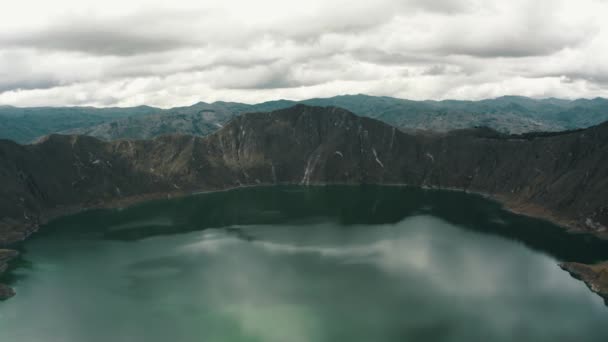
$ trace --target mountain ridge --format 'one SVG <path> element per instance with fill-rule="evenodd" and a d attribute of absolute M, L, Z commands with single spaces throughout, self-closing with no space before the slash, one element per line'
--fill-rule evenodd
<path fill-rule="evenodd" d="M 263 155 L 278 153 L 283 158 L 287 158 L 287 152 L 272 151 L 276 146 L 272 144 L 273 140 L 286 140 L 282 145 L 302 148 L 303 141 L 316 137 L 318 146 L 310 146 L 299 154 L 309 156 L 324 143 L 320 138 L 325 134 L 340 134 L 343 140 L 341 149 L 352 149 L 351 145 L 361 147 L 358 158 L 372 161 L 371 165 L 365 164 L 351 164 L 350 168 L 378 172 L 373 167 L 388 165 L 379 158 L 383 154 L 390 154 L 392 162 L 397 162 L 401 159 L 414 159 L 429 169 L 436 157 L 432 154 L 446 154 L 445 163 L 458 162 L 447 154 L 462 155 L 463 146 L 459 150 L 457 144 L 472 144 L 470 148 L 480 148 L 479 154 L 486 158 L 492 158 L 498 160 L 507 159 L 521 155 L 522 151 L 513 151 L 511 145 L 520 145 L 537 149 L 542 148 L 553 153 L 560 153 L 552 158 L 552 164 L 563 168 L 565 163 L 560 160 L 571 160 L 575 154 L 585 155 L 599 149 L 605 153 L 605 141 L 598 132 L 608 132 L 608 122 L 583 130 L 542 134 L 516 135 L 508 135 L 498 132 L 479 128 L 460 130 L 445 133 L 423 134 L 406 134 L 378 120 L 359 117 L 343 109 L 336 108 L 311 107 L 304 105 L 299 105 L 288 109 L 271 112 L 250 113 L 235 118 L 222 129 L 206 137 L 198 137 L 176 134 L 157 137 L 151 140 L 124 140 L 105 142 L 92 137 L 75 135 L 71 136 L 51 135 L 32 145 L 20 145 L 8 140 L 0 141 L 0 152 L 5 165 L 12 157 L 13 169 L 21 167 L 14 161 L 22 155 L 34 155 L 39 158 L 39 154 L 45 151 L 50 155 L 59 155 L 60 159 L 44 161 L 50 164 L 66 163 L 65 167 L 73 171 L 75 165 L 86 164 L 99 165 L 102 159 L 94 158 L 96 151 L 102 151 L 110 157 L 113 153 L 124 154 L 127 147 L 133 149 L 137 147 L 172 148 L 174 154 L 184 154 L 177 147 L 188 148 L 190 153 L 194 153 L 192 144 L 210 144 L 215 148 L 222 149 L 223 158 L 214 161 L 224 163 L 223 167 L 232 166 L 242 168 L 241 162 L 246 154 L 225 151 L 229 147 L 240 148 L 246 136 L 234 132 L 236 126 L 252 127 L 248 130 L 256 137 L 247 145 L 250 151 L 255 146 L 255 155 Z M 438 177 L 440 179 L 424 178 L 405 179 L 403 173 L 408 169 L 404 167 L 397 170 L 383 171 L 383 177 L 358 175 L 358 178 L 349 177 L 336 179 L 334 175 L 326 180 L 335 182 L 342 181 L 359 183 L 369 181 L 380 183 L 405 183 L 417 186 L 429 186 L 462 188 L 483 193 L 483 186 L 463 186 L 462 179 L 458 183 L 452 180 L 444 181 L 441 175 L 434 175 L 423 169 L 416 171 L 423 175 Z M 387 136 L 397 137 L 410 143 L 402 143 L 400 154 L 393 154 L 374 146 L 362 146 L 368 138 L 363 138 L 371 130 L 378 130 L 374 135 L 382 137 L 381 143 L 386 143 Z M 353 121 L 357 123 L 356 129 L 361 131 L 354 135 L 349 132 L 336 131 L 327 127 L 327 122 L 334 122 L 337 126 L 349 124 L 350 129 L 355 129 Z M 417 149 L 428 149 L 431 156 L 407 155 L 402 153 L 413 147 Z M 288 176 L 280 179 L 290 183 L 297 182 L 293 175 L 300 173 L 304 176 L 303 170 L 292 170 Z M 505 145 L 510 149 L 505 152 L 513 155 L 500 154 L 486 155 L 490 145 L 496 152 Z M 473 167 L 483 162 L 476 158 L 462 156 L 460 163 L 469 162 Z M 308 119 L 308 126 L 304 126 L 297 118 L 310 111 L 315 119 Z M 315 160 L 300 160 L 301 157 L 290 157 L 297 159 L 298 168 L 304 169 L 309 164 L 314 164 Z M 561 151 L 551 145 L 562 144 L 567 141 L 570 145 L 575 142 L 580 145 Z M 234 177 L 239 182 L 232 184 L 241 185 L 251 183 L 253 179 Z M 315 176 L 313 167 L 308 181 L 326 181 L 320 176 Z M 284 136 L 287 131 L 295 136 L 303 135 L 303 138 L 294 140 Z M 164 161 L 174 169 L 180 168 L 174 164 L 178 159 Z M 598 142 L 588 142 L 585 136 L 592 133 Z M 78 147 L 81 155 L 75 154 L 62 156 Z M 490 176 L 499 177 L 498 170 L 488 170 Z M 536 155 L 529 162 L 541 158 L 540 151 L 535 151 Z M 266 183 L 271 183 L 266 175 L 259 178 Z M 175 184 L 182 188 L 194 188 L 193 183 L 182 186 Z M 160 191 L 172 190 L 166 184 Z M 448 165 L 442 165 L 442 172 L 447 172 Z M 18 176 L 14 183 L 24 182 Z M 121 162 L 128 166 L 128 161 L 121 158 Z M 146 158 L 147 153 L 142 155 L 133 157 Z M 218 187 L 227 187 L 225 182 Z M 70 159 L 69 163 L 60 158 Z M 440 144 L 450 144 L 449 148 Z M 5 189 L 10 188 L 10 184 L 6 184 Z M 468 166 L 465 171 L 472 172 Z M 336 118 L 343 120 L 337 123 Z M 58 150 L 52 154 L 50 150 Z M 331 157 L 324 154 L 325 159 Z M 472 153 L 476 150 L 467 149 Z M 186 165 L 191 168 L 196 165 Z M 46 177 L 41 174 L 36 177 Z M 75 186 L 70 182 L 69 187 Z M 569 172 L 564 168 L 564 173 Z"/>
<path fill-rule="evenodd" d="M 442 132 L 478 126 L 487 126 L 505 133 L 521 134 L 536 131 L 558 131 L 590 127 L 608 119 L 608 100 L 602 98 L 569 100 L 552 99 L 535 99 L 518 96 L 508 96 L 477 101 L 446 100 L 438 101 L 431 100 L 417 101 L 387 97 L 381 97 L 358 94 L 337 96 L 328 98 L 317 98 L 300 101 L 278 100 L 254 104 L 220 101 L 211 103 L 201 102 L 188 106 L 166 109 L 144 106 L 125 108 L 65 107 L 20 108 L 14 107 L 0 108 L 0 137 L 12 139 L 21 143 L 29 143 L 47 134 L 56 133 L 92 135 L 107 140 L 138 138 L 147 139 L 163 134 L 180 133 L 204 136 L 218 129 L 234 117 L 249 112 L 263 112 L 287 108 L 300 103 L 316 106 L 342 107 L 358 115 L 378 119 L 406 131 L 427 130 Z"/>

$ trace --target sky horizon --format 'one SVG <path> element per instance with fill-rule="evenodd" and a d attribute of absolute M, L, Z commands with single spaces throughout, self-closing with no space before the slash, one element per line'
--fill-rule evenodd
<path fill-rule="evenodd" d="M 0 107 L 27 108 L 48 107 L 52 108 L 71 107 L 113 108 L 130 108 L 144 106 L 162 109 L 168 109 L 193 106 L 199 103 L 213 104 L 217 102 L 228 102 L 252 105 L 270 102 L 281 101 L 291 101 L 296 102 L 314 99 L 322 99 L 346 96 L 359 96 L 386 97 L 408 101 L 421 101 L 419 102 L 432 101 L 438 102 L 445 101 L 471 101 L 475 102 L 480 101 L 497 99 L 503 97 L 523 97 L 535 100 L 546 100 L 553 99 L 569 101 L 584 100 L 591 100 L 600 99 L 607 100 L 608 98 L 600 96 L 588 97 L 565 98 L 563 97 L 534 97 L 519 95 L 515 95 L 511 94 L 494 97 L 483 98 L 471 100 L 463 99 L 444 99 L 440 100 L 428 99 L 414 100 L 405 98 L 381 95 L 372 95 L 360 93 L 358 94 L 342 94 L 325 97 L 306 98 L 298 100 L 280 98 L 257 102 L 226 101 L 226 100 L 207 101 L 201 100 L 188 104 L 173 106 L 156 106 L 145 104 L 145 103 L 132 106 L 111 106 L 83 105 L 52 105 L 30 106 L 25 106 L 5 104 L 0 104 Z"/>
<path fill-rule="evenodd" d="M 608 97 L 608 23 L 603 14 L 608 13 L 608 0 L 537 0 L 490 1 L 474 0 L 379 0 L 375 1 L 311 0 L 304 2 L 269 0 L 250 1 L 240 0 L 173 0 L 168 8 L 161 0 L 108 0 L 103 2 L 84 0 L 22 0 L 4 6 L 0 16 L 0 104 L 22 107 L 55 106 L 131 107 L 141 105 L 166 108 L 218 101 L 257 103 L 281 99 L 298 100 L 347 94 L 363 94 L 415 100 L 478 100 L 510 95 L 544 98 L 554 97 L 565 99 Z"/>

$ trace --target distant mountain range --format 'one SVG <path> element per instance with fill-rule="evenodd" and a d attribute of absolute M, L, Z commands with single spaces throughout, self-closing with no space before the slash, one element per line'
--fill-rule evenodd
<path fill-rule="evenodd" d="M 147 115 L 160 112 L 158 108 L 144 106 L 128 108 L 104 108 L 82 107 L 46 107 L 24 108 L 4 106 L 0 108 L 0 138 L 9 139 L 21 143 L 28 143 L 46 135 L 72 129 L 92 126 L 121 119 L 127 117 L 134 117 Z"/>
<path fill-rule="evenodd" d="M 554 99 L 534 99 L 516 96 L 510 96 L 478 101 L 414 101 L 394 98 L 362 95 L 345 95 L 329 98 L 320 98 L 298 101 L 280 100 L 251 105 L 231 102 L 198 103 L 191 106 L 165 109 L 144 106 L 129 108 L 106 108 L 74 107 L 56 108 L 48 107 L 32 108 L 0 107 L 0 138 L 7 138 L 22 143 L 28 143 L 48 134 L 55 133 L 91 135 L 105 140 L 128 139 L 145 139 L 168 134 L 181 134 L 203 136 L 215 131 L 240 114 L 251 112 L 264 112 L 287 108 L 300 103 L 313 106 L 341 107 L 361 116 L 378 119 L 406 131 L 417 130 L 446 131 L 483 126 L 507 133 L 520 133 L 540 131 L 559 131 L 590 127 L 608 120 L 608 100 L 603 98 L 570 100 Z"/>

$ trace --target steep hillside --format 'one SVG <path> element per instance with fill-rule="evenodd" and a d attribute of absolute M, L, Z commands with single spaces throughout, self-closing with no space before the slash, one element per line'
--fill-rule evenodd
<path fill-rule="evenodd" d="M 165 134 L 190 134 L 203 136 L 216 130 L 232 117 L 249 112 L 262 112 L 287 108 L 299 103 L 313 106 L 338 107 L 346 109 L 360 116 L 378 119 L 406 131 L 425 130 L 442 132 L 484 126 L 506 133 L 517 134 L 540 131 L 561 131 L 589 127 L 608 120 L 608 100 L 603 99 L 570 101 L 554 99 L 539 100 L 513 96 L 481 101 L 414 101 L 385 97 L 378 97 L 362 95 L 348 95 L 322 99 L 311 99 L 298 102 L 282 100 L 252 105 L 224 102 L 217 102 L 212 104 L 200 103 L 194 106 L 168 110 L 162 115 L 151 117 L 123 120 L 110 124 L 105 124 L 88 129 L 70 131 L 62 133 L 86 134 L 107 140 L 122 138 L 150 138 Z M 204 113 L 210 114 L 215 113 L 216 117 L 206 119 Z"/>
<path fill-rule="evenodd" d="M 24 227 L 34 226 L 50 214 L 76 207 L 99 205 L 134 196 L 221 189 L 244 185 L 283 183 L 302 184 L 331 183 L 395 183 L 419 186 L 454 188 L 489 194 L 516 210 L 552 219 L 573 227 L 602 233 L 608 223 L 608 124 L 585 130 L 544 136 L 508 136 L 486 129 L 461 130 L 445 134 L 409 135 L 379 121 L 358 117 L 343 109 L 300 106 L 268 113 L 249 114 L 236 118 L 218 132 L 204 138 L 173 135 L 150 140 L 104 142 L 91 137 L 53 135 L 36 144 L 23 146 L 7 141 L 0 142 L 0 210 L 3 226 L 1 237 L 4 242 L 18 239 L 28 232 Z"/>
<path fill-rule="evenodd" d="M 91 127 L 74 129 L 61 132 L 61 134 L 73 134 L 86 135 L 105 140 L 132 139 L 148 139 L 163 135 L 172 134 L 179 134 L 200 136 L 204 136 L 213 133 L 223 126 L 235 114 L 219 114 L 214 110 L 202 110 L 198 112 L 177 114 L 156 114 L 143 117 L 132 117 Z"/>
<path fill-rule="evenodd" d="M 274 104 L 249 105 L 237 103 L 217 102 L 211 104 L 200 102 L 192 106 L 174 108 L 162 111 L 158 114 L 143 116 L 131 117 L 90 127 L 74 129 L 60 132 L 62 134 L 76 134 L 93 136 L 105 140 L 130 139 L 148 139 L 164 135 L 173 134 L 204 136 L 215 132 L 235 116 L 246 112 L 255 111 L 260 108 L 264 111 L 288 106 L 287 103 L 278 102 Z"/>
<path fill-rule="evenodd" d="M 29 143 L 44 135 L 72 129 L 89 127 L 117 120 L 122 118 L 143 116 L 154 113 L 158 113 L 160 109 L 144 106 L 128 108 L 103 108 L 81 107 L 52 107 L 20 108 L 8 106 L 0 106 L 0 139 L 9 139 L 21 143 Z"/>
<path fill-rule="evenodd" d="M 324 99 L 312 99 L 301 102 L 309 105 L 342 107 L 359 115 L 378 119 L 401 128 L 440 131 L 445 131 L 482 126 L 490 127 L 499 131 L 507 133 L 521 133 L 535 131 L 556 131 L 589 127 L 608 120 L 608 100 L 600 98 L 589 100 L 582 99 L 573 101 L 554 99 L 543 99 L 539 100 L 516 96 L 508 96 L 492 99 L 477 101 L 414 101 L 385 97 L 377 97 L 362 95 L 347 95 Z"/>

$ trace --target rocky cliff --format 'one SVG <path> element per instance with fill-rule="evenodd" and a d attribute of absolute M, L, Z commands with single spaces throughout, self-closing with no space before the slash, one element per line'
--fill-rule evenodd
<path fill-rule="evenodd" d="M 104 142 L 91 137 L 52 135 L 36 144 L 23 146 L 9 141 L 0 141 L 0 243 L 7 244 L 23 238 L 48 218 L 88 207 L 111 205 L 146 198 L 259 184 L 377 183 L 461 189 L 490 195 L 515 211 L 546 218 L 573 228 L 604 235 L 608 223 L 608 123 L 580 131 L 540 135 L 507 136 L 488 129 L 471 129 L 446 133 L 410 135 L 377 120 L 359 117 L 343 109 L 299 106 L 268 113 L 247 114 L 236 118 L 219 131 L 206 137 L 180 136 L 165 136 L 150 140 Z"/>
<path fill-rule="evenodd" d="M 571 274 L 574 277 L 583 281 L 594 292 L 602 297 L 608 306 L 608 262 L 601 263 L 596 265 L 587 265 L 579 263 L 569 262 L 560 264 L 560 267 Z"/>
<path fill-rule="evenodd" d="M 8 268 L 8 262 L 17 256 L 19 254 L 13 250 L 4 249 L 0 249 L 0 275 L 5 272 Z M 15 294 L 14 290 L 9 287 L 5 285 L 0 283 L 0 300 L 8 298 L 14 296 Z"/>

